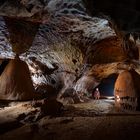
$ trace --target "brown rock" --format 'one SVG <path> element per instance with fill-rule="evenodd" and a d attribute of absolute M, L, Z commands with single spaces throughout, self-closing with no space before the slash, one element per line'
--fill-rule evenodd
<path fill-rule="evenodd" d="M 125 54 L 122 46 L 121 45 L 121 40 L 116 37 L 109 37 L 111 38 L 107 38 L 102 40 L 98 42 L 93 46 L 88 49 L 87 54 L 86 62 L 94 64 L 100 64 L 116 62 L 125 60 L 126 58 L 126 54 Z"/>
<path fill-rule="evenodd" d="M 15 58 L 17 59 L 10 60 L 10 61 L 3 72 L 0 78 L 0 99 L 3 100 L 26 100 L 33 99 L 35 95 L 32 93 L 34 93 L 34 89 L 30 75 L 30 73 L 27 64 L 19 59 L 20 58 Z"/>

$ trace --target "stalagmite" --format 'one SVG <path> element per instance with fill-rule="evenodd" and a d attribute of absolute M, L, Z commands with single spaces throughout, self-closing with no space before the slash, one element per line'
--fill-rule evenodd
<path fill-rule="evenodd" d="M 10 60 L 0 77 L 0 100 L 27 100 L 35 98 L 34 89 L 30 75 L 30 73 L 27 64 L 23 61 L 20 60 L 19 57 L 15 57 L 17 58 Z"/>

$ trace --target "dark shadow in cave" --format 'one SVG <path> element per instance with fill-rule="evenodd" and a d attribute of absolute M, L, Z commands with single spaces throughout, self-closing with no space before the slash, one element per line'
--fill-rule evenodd
<path fill-rule="evenodd" d="M 9 62 L 9 59 L 4 59 L 0 65 L 0 75 L 1 75 Z"/>
<path fill-rule="evenodd" d="M 118 74 L 114 74 L 116 73 L 110 75 L 106 78 L 102 79 L 101 83 L 95 88 L 99 88 L 99 89 L 101 96 L 104 96 L 102 97 L 107 96 L 114 96 L 114 87 L 116 80 L 118 76 Z"/>
<path fill-rule="evenodd" d="M 0 134 L 3 134 L 7 132 L 11 131 L 20 127 L 24 125 L 22 123 L 17 121 L 16 119 L 15 121 L 11 122 L 1 123 L 0 126 L 1 130 L 0 128 Z"/>

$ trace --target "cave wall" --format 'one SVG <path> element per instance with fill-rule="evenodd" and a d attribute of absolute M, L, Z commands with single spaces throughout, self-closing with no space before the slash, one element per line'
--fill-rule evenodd
<path fill-rule="evenodd" d="M 8 11 L 3 13 L 3 9 L 7 9 L 12 3 L 7 2 L 4 7 L 0 7 L 0 15 L 5 15 L 7 19 L 0 17 L 0 58 L 4 59 L 7 58 L 13 59 L 16 53 L 21 53 L 20 58 L 25 61 L 26 61 L 29 67 L 34 86 L 34 87 L 42 92 L 41 88 L 45 85 L 50 85 L 55 88 L 61 93 L 64 93 L 67 88 L 75 88 L 79 85 L 79 81 L 83 82 L 84 86 L 82 86 L 78 89 L 81 91 L 85 90 L 85 87 L 88 86 L 88 79 L 92 79 L 90 85 L 92 85 L 87 88 L 90 92 L 92 88 L 104 78 L 113 73 L 120 73 L 121 69 L 117 67 L 123 64 L 123 68 L 127 68 L 135 66 L 138 72 L 139 70 L 137 63 L 132 64 L 129 63 L 125 64 L 126 56 L 121 45 L 122 43 L 120 39 L 116 35 L 114 31 L 110 28 L 107 20 L 95 17 L 91 17 L 87 14 L 85 9 L 80 1 L 55 0 L 47 1 L 44 4 L 38 3 L 39 1 L 33 1 L 34 8 L 29 11 L 28 10 L 29 1 L 22 3 L 16 3 L 16 5 L 20 5 L 22 7 L 19 11 L 15 6 L 11 6 L 15 9 L 9 15 Z M 24 35 L 16 28 L 15 24 L 10 24 L 10 22 L 13 22 L 13 19 L 19 21 L 15 23 L 20 27 L 25 28 Z M 38 10 L 33 9 L 38 5 L 36 4 L 40 4 Z M 45 87 L 44 90 L 48 90 Z M 20 16 L 20 20 L 18 19 Z"/>

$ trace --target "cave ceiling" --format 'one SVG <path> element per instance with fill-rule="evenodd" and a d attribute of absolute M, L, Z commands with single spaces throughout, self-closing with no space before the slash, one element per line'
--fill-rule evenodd
<path fill-rule="evenodd" d="M 140 1 L 138 0 L 128 0 L 130 1 L 122 0 L 116 0 L 118 1 L 112 0 L 105 1 L 103 0 L 83 0 L 84 3 L 89 13 L 93 16 L 97 15 L 100 16 L 108 18 L 111 22 L 114 22 L 118 28 L 122 31 L 129 33 L 135 33 L 139 34 L 140 28 L 140 24 L 139 26 L 140 20 L 140 11 L 139 7 Z"/>

